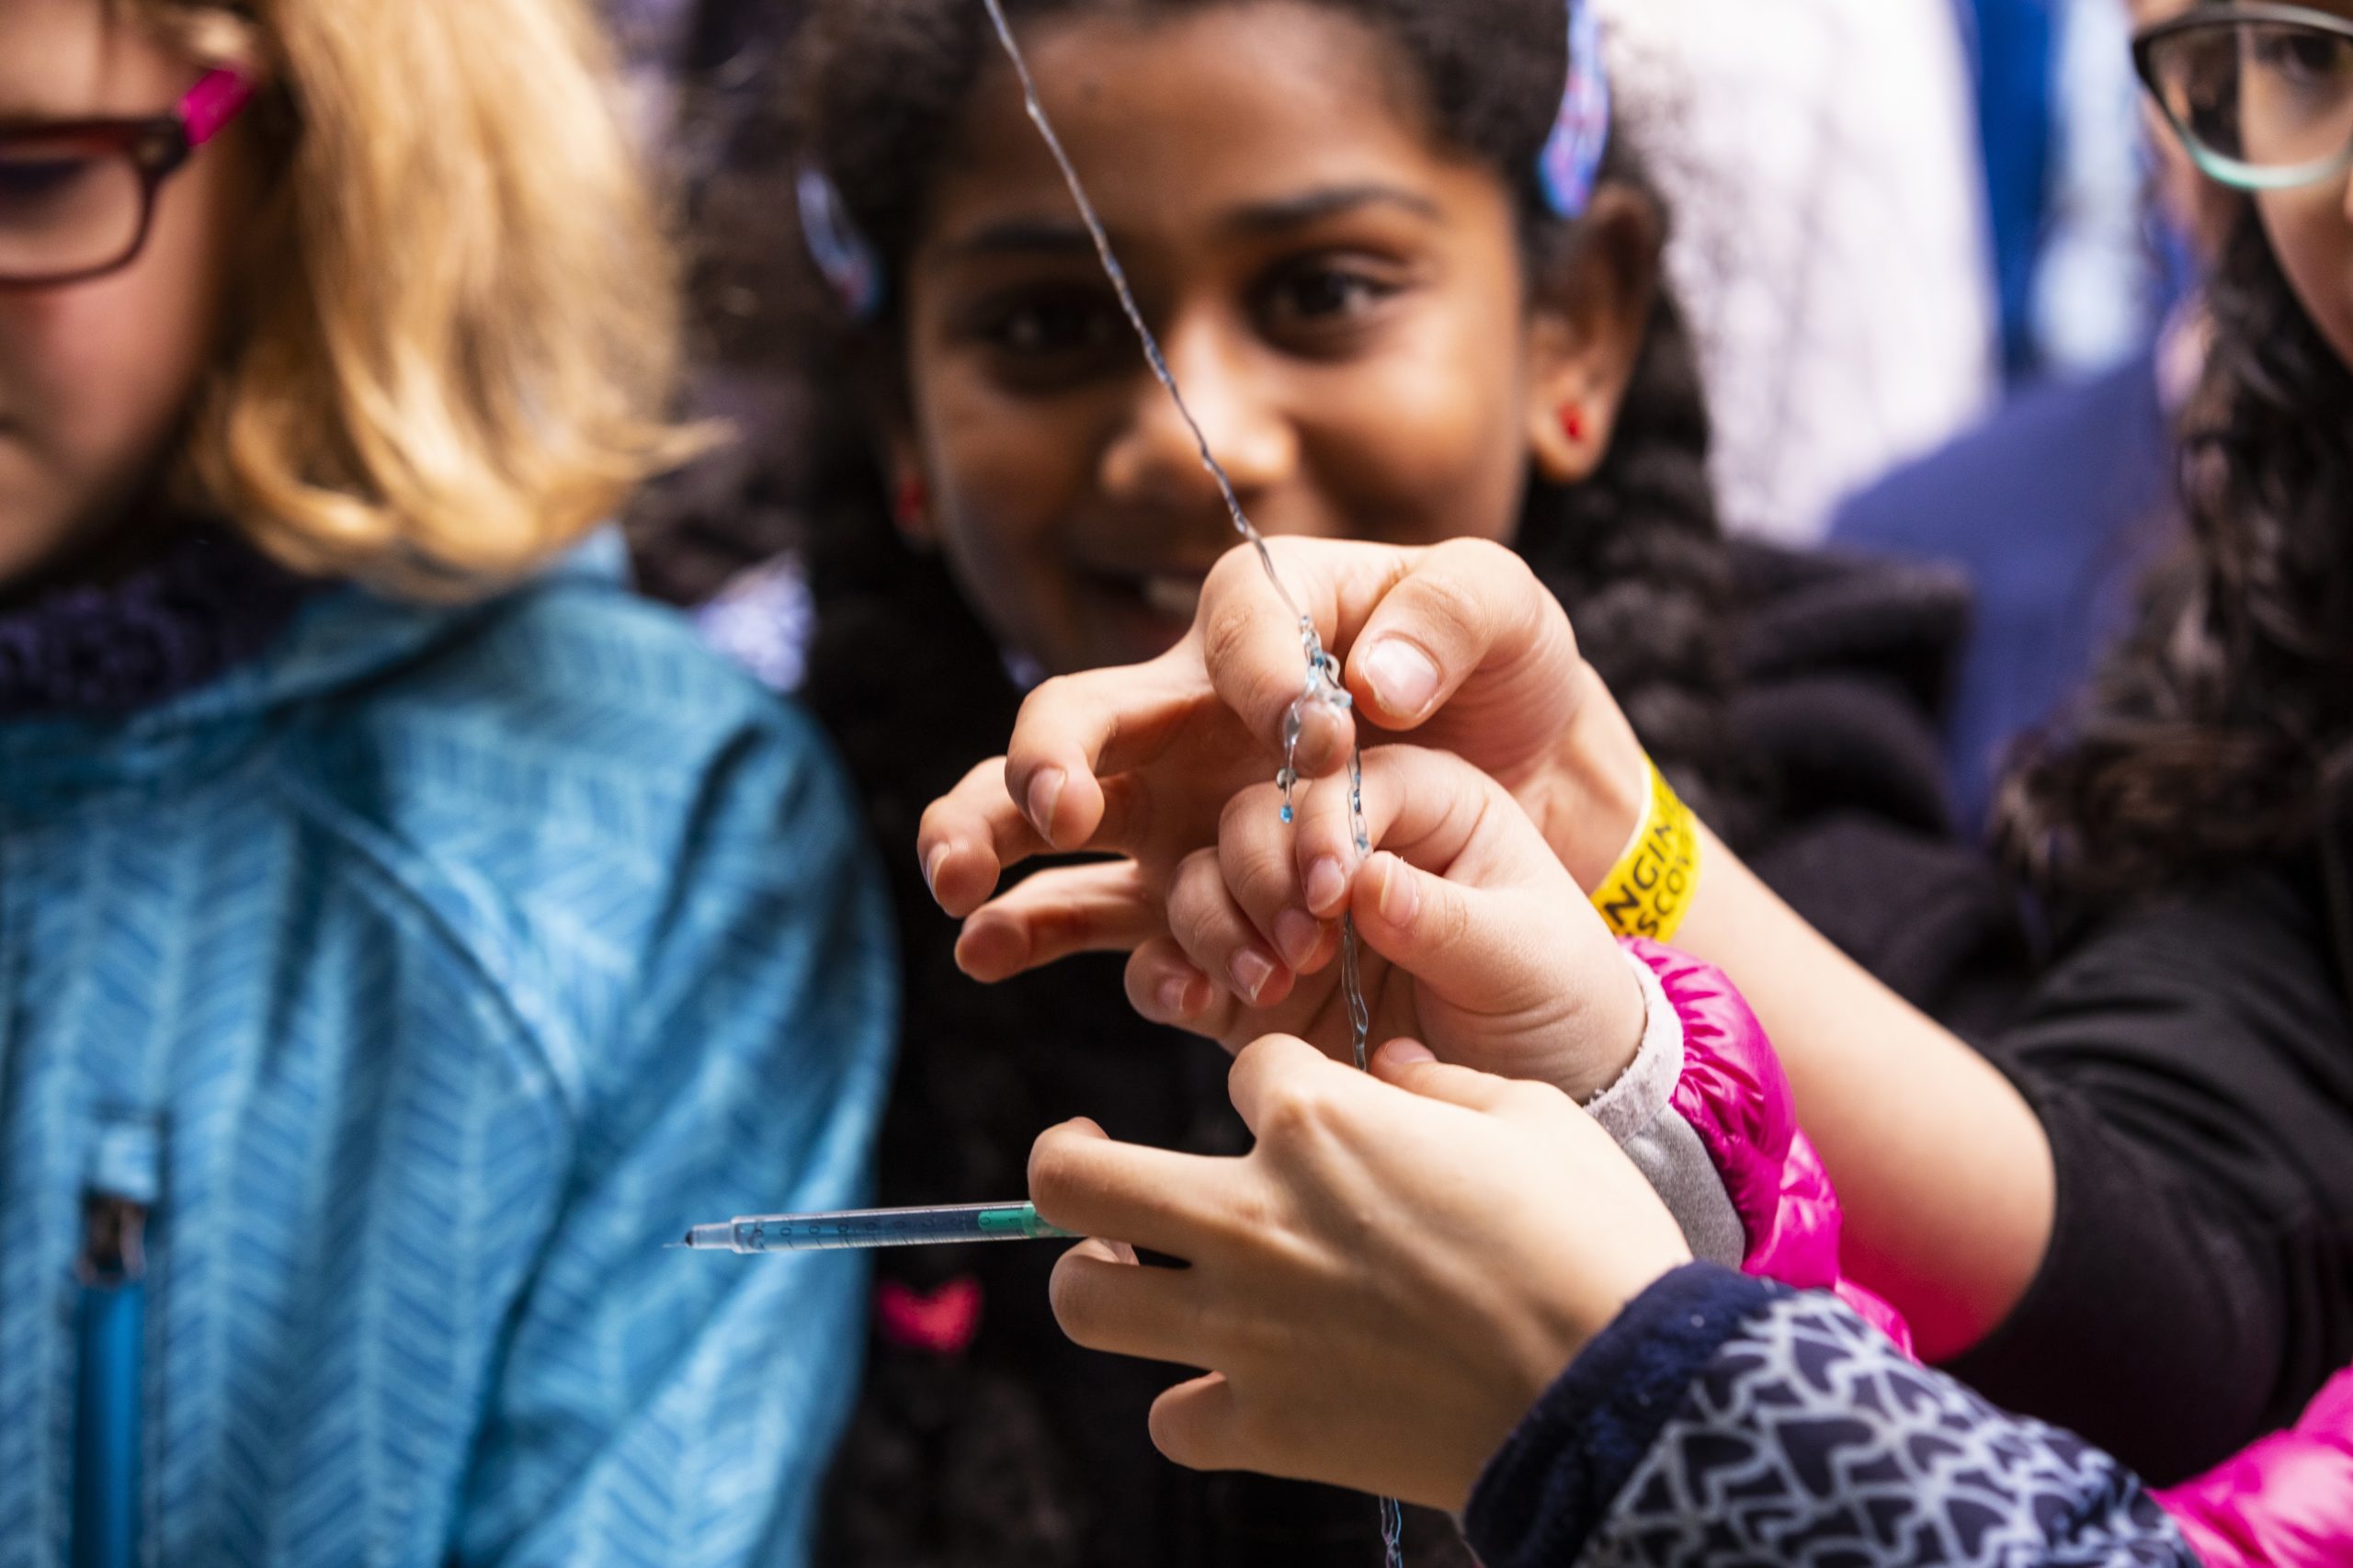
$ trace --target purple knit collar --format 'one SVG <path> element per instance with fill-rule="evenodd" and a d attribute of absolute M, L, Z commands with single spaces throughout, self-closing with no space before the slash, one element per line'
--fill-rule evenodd
<path fill-rule="evenodd" d="M 191 528 L 154 562 L 112 585 L 62 587 L 18 610 L 0 613 L 0 720 L 66 716 L 119 716 L 153 707 L 200 687 L 264 647 L 291 620 L 310 585 L 270 562 L 223 528 Z"/>

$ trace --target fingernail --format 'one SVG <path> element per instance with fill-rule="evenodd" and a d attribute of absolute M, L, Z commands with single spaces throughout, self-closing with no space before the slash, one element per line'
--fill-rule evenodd
<path fill-rule="evenodd" d="M 1338 908 L 1347 897 L 1347 879 L 1345 869 L 1336 858 L 1321 857 L 1313 863 L 1307 875 L 1305 889 L 1309 911 L 1329 914 Z"/>
<path fill-rule="evenodd" d="M 1193 983 L 1191 977 L 1174 974 L 1163 980 L 1157 994 L 1164 1017 L 1174 1020 L 1188 1017 L 1193 1010 L 1188 1005 Z"/>
<path fill-rule="evenodd" d="M 1294 969 L 1301 969 L 1313 955 L 1322 937 L 1322 925 L 1305 910 L 1285 910 L 1275 921 L 1275 934 L 1277 945 L 1286 961 Z"/>
<path fill-rule="evenodd" d="M 1365 656 L 1364 668 L 1367 678 L 1382 707 L 1394 716 L 1418 716 L 1436 699 L 1440 674 L 1429 657 L 1409 642 L 1394 638 L 1382 640 Z"/>
<path fill-rule="evenodd" d="M 952 846 L 943 843 L 934 848 L 925 864 L 923 869 L 928 890 L 937 897 L 937 881 L 940 869 L 950 854 Z"/>
<path fill-rule="evenodd" d="M 1395 857 L 1383 855 L 1379 869 L 1379 908 L 1382 917 L 1393 926 L 1404 926 L 1411 924 L 1418 911 L 1419 900 L 1418 888 L 1404 864 Z"/>
<path fill-rule="evenodd" d="M 1382 1047 L 1380 1053 L 1386 1064 L 1394 1067 L 1420 1064 L 1437 1061 L 1435 1054 L 1426 1046 L 1415 1040 L 1401 1039 L 1390 1042 Z"/>
<path fill-rule="evenodd" d="M 1255 949 L 1245 949 L 1231 961 L 1231 973 L 1238 993 L 1254 1006 L 1276 973 L 1276 965 Z"/>
<path fill-rule="evenodd" d="M 1060 768 L 1049 768 L 1035 776 L 1028 792 L 1029 815 L 1037 830 L 1051 841 L 1055 811 L 1067 782 L 1065 774 Z"/>

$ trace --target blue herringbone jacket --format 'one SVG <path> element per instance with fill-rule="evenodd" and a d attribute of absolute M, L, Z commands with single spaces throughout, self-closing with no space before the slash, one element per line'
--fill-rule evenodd
<path fill-rule="evenodd" d="M 682 626 L 580 564 L 491 608 L 422 611 L 346 593 L 311 603 L 267 653 L 200 690 L 119 725 L 46 721 L 0 725 L 0 1564 L 62 1564 L 127 1518 L 134 1537 L 97 1552 L 154 1564 L 795 1564 L 804 1559 L 813 1490 L 847 1407 L 859 1362 L 864 1277 L 845 1256 L 745 1260 L 661 1250 L 690 1223 L 754 1210 L 848 1205 L 862 1197 L 895 1018 L 889 924 L 851 800 L 812 727 L 699 651 Z M 107 1214 L 148 1216 L 128 1296 L 78 1279 Z"/>

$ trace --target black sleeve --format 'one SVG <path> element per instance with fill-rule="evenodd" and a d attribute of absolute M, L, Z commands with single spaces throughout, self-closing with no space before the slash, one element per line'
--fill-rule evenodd
<path fill-rule="evenodd" d="M 2075 1429 L 2162 1484 L 2205 1469 L 2293 1415 L 2353 1350 L 2353 1026 L 2325 954 L 2325 918 L 2316 892 L 2282 874 L 2251 874 L 2199 898 L 2113 921 L 2071 954 L 1986 1052 L 2029 1096 L 2050 1135 L 2059 1176 L 2054 1236 L 2039 1276 L 2007 1323 L 1949 1369 L 1999 1402 Z"/>
<path fill-rule="evenodd" d="M 1968 1039 L 1983 1040 L 2018 1016 L 2035 976 L 2035 961 L 2016 896 L 1984 853 L 1943 836 L 1907 827 L 1869 812 L 1824 812 L 1777 834 L 1746 853 L 1751 868 L 1811 926 L 1907 1001 Z"/>

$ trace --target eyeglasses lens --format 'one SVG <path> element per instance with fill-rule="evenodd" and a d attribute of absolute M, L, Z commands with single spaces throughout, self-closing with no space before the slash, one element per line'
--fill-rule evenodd
<path fill-rule="evenodd" d="M 122 149 L 63 135 L 55 137 L 13 137 L 0 141 L 0 282 L 36 282 L 102 271 L 126 259 L 138 244 L 145 215 L 145 186 L 134 159 Z"/>
<path fill-rule="evenodd" d="M 2219 19 L 2163 36 L 2152 47 L 2148 63 L 2150 79 L 2166 111 L 2212 173 L 2229 181 L 2270 187 L 2291 185 L 2341 172 L 2353 157 L 2353 40 L 2322 28 L 2290 22 Z"/>

